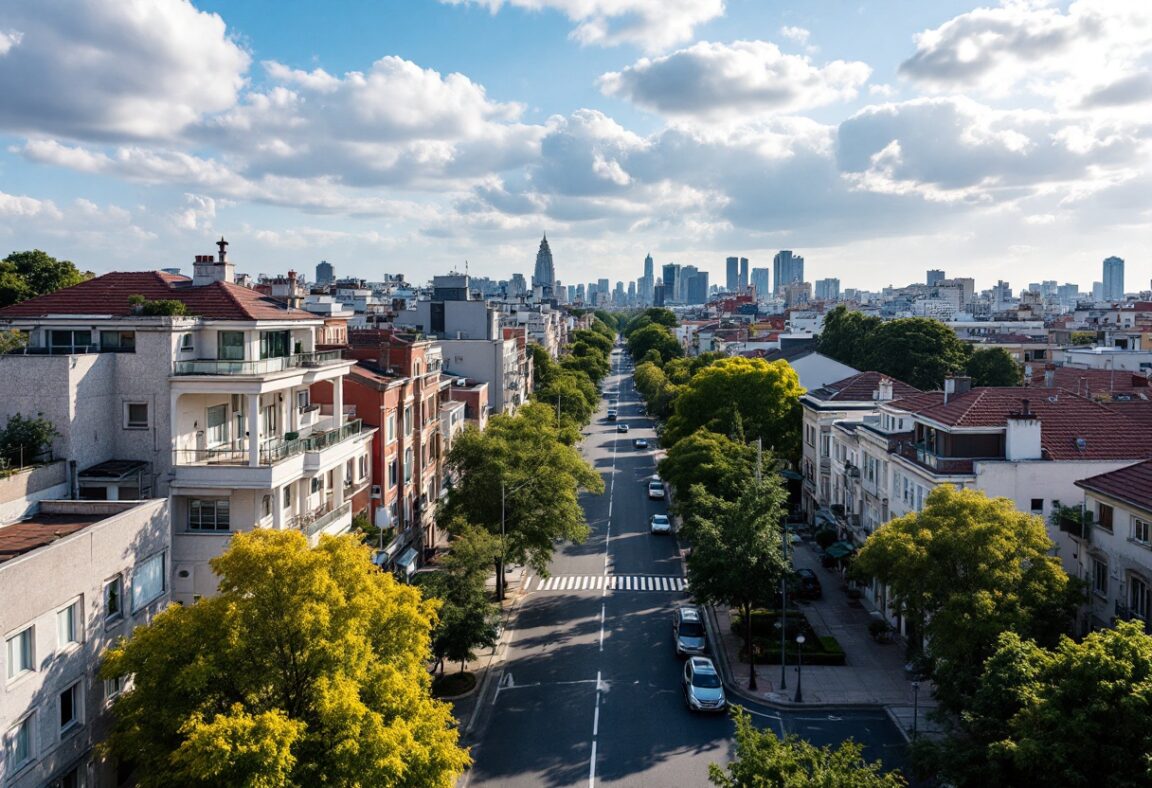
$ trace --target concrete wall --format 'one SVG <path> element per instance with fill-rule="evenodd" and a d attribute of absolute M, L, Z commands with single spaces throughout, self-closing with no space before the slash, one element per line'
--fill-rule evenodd
<path fill-rule="evenodd" d="M 50 464 L 25 470 L 4 478 L 0 478 L 0 523 L 8 523 L 22 518 L 32 509 L 37 501 L 53 498 L 65 498 L 69 496 L 69 489 L 67 463 L 62 460 Z"/>

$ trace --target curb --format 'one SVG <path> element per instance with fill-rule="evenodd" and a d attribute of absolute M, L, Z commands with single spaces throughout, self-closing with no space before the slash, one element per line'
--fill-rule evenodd
<path fill-rule="evenodd" d="M 893 704 L 887 704 L 882 707 L 895 728 L 899 731 L 907 744 L 912 744 L 911 732 L 905 728 L 904 724 L 897 718 L 893 710 Z"/>
<path fill-rule="evenodd" d="M 516 617 L 520 603 L 526 595 L 523 591 L 523 581 L 506 607 L 502 606 L 501 615 L 501 625 L 502 629 L 500 638 L 481 670 L 483 674 L 473 691 L 458 697 L 460 699 L 473 695 L 477 696 L 476 704 L 466 724 L 460 728 L 461 740 L 472 734 L 483 706 L 483 702 L 492 680 L 493 668 L 504 661 L 509 648 L 508 633 L 513 630 L 506 625 Z M 527 567 L 521 567 L 522 577 Z"/>

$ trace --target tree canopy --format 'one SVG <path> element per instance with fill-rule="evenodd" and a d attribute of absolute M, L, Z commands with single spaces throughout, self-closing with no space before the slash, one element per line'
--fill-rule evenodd
<path fill-rule="evenodd" d="M 862 745 L 849 739 L 835 748 L 828 746 L 818 747 L 794 735 L 780 739 L 771 729 L 759 730 L 754 726 L 747 711 L 740 709 L 733 713 L 736 726 L 734 756 L 726 771 L 716 764 L 709 765 L 709 777 L 712 784 L 721 788 L 749 788 L 753 786 L 780 788 L 897 788 L 907 784 L 899 774 L 893 772 L 883 773 L 881 761 L 867 762 L 862 755 Z"/>
<path fill-rule="evenodd" d="M 645 357 L 651 350 L 660 353 L 662 363 L 666 363 L 670 359 L 682 356 L 684 351 L 680 343 L 670 329 L 660 324 L 650 324 L 630 334 L 627 341 L 628 351 L 633 358 L 639 359 Z"/>
<path fill-rule="evenodd" d="M 878 371 L 923 390 L 939 390 L 946 376 L 964 370 L 970 347 L 959 339 L 954 331 L 938 320 L 918 317 L 910 317 L 883 322 L 868 334 L 863 369 Z"/>
<path fill-rule="evenodd" d="M 939 698 L 944 706 L 956 711 L 966 707 L 985 659 L 994 651 L 1000 632 L 1014 632 L 1051 646 L 1067 628 L 1083 590 L 1063 571 L 1041 517 L 1020 512 L 1008 498 L 989 498 L 981 492 L 943 485 L 930 492 L 923 511 L 911 513 L 880 526 L 864 545 L 854 563 L 854 570 L 888 584 L 901 610 L 926 636 Z"/>
<path fill-rule="evenodd" d="M 57 259 L 38 249 L 29 251 L 12 252 L 0 262 L 0 308 L 77 284 L 91 277 L 91 273 L 82 272 L 70 261 Z"/>
<path fill-rule="evenodd" d="M 674 413 L 668 421 L 663 441 L 669 447 L 701 427 L 736 438 L 737 427 L 743 428 L 743 439 L 752 441 L 760 437 L 765 448 L 772 447 L 780 456 L 791 457 L 798 453 L 801 427 L 799 398 L 803 391 L 795 371 L 787 362 L 737 357 L 718 359 L 699 370 L 679 393 L 674 404 Z"/>
<path fill-rule="evenodd" d="M 683 517 L 690 518 L 697 510 L 697 492 L 703 490 L 715 497 L 733 499 L 738 496 L 743 483 L 754 474 L 755 453 L 752 448 L 727 436 L 704 429 L 700 429 L 676 443 L 659 464 L 659 473 L 677 492 L 675 507 Z"/>
<path fill-rule="evenodd" d="M 866 316 L 858 311 L 850 311 L 845 305 L 839 304 L 825 315 L 817 346 L 819 353 L 856 368 L 862 368 L 871 334 L 882 322 L 881 318 L 874 316 Z"/>
<path fill-rule="evenodd" d="M 114 754 L 137 765 L 137 784 L 156 787 L 225 785 L 248 786 L 330 785 L 451 786 L 470 760 L 459 746 L 450 707 L 430 697 L 429 633 L 436 618 L 436 603 L 423 601 L 417 589 L 401 585 L 371 564 L 370 551 L 353 537 L 325 538 L 312 550 L 301 532 L 260 529 L 234 535 L 227 550 L 210 562 L 220 579 L 219 594 L 189 606 L 172 606 L 108 651 L 100 674 L 107 679 L 133 675 L 135 683 L 114 701 L 114 727 L 107 745 Z"/>
<path fill-rule="evenodd" d="M 451 550 L 439 560 L 437 571 L 422 574 L 420 586 L 425 595 L 439 600 L 441 604 L 437 623 L 432 632 L 432 652 L 442 670 L 445 661 L 460 663 L 462 669 L 466 662 L 475 658 L 475 648 L 492 647 L 496 644 L 499 608 L 490 601 L 485 585 L 487 575 L 499 555 L 499 539 L 483 529 L 471 526 L 456 527 L 459 534 L 451 543 Z"/>
<path fill-rule="evenodd" d="M 998 347 L 975 349 L 967 360 L 966 368 L 974 386 L 1019 386 L 1022 381 L 1022 368 L 1005 348 Z"/>

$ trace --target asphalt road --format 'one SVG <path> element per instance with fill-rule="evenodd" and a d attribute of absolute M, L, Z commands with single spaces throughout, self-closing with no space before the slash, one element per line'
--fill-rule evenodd
<path fill-rule="evenodd" d="M 642 415 L 643 404 L 613 357 L 614 370 L 603 388 L 619 391 L 619 422 L 606 421 L 607 396 L 587 432 L 583 453 L 605 479 L 606 493 L 583 500 L 592 533 L 584 543 L 558 545 L 548 579 L 533 577 L 507 637 L 510 645 L 501 669 L 479 701 L 478 721 L 471 735 L 474 766 L 461 783 L 467 786 L 555 786 L 613 784 L 633 786 L 705 786 L 709 764 L 728 762 L 734 726 L 726 715 L 706 716 L 688 713 L 680 689 L 682 661 L 675 656 L 671 638 L 672 613 L 688 597 L 680 587 L 685 573 L 675 537 L 649 534 L 648 515 L 667 511 L 663 501 L 648 501 L 646 484 L 655 472 L 656 440 L 651 421 Z M 850 736 L 865 744 L 868 758 L 882 757 L 889 766 L 903 761 L 903 738 L 882 710 L 779 710 L 745 703 L 757 724 L 781 732 L 797 733 L 818 744 L 836 743 Z M 636 451 L 631 444 L 634 437 L 648 437 L 652 448 Z M 617 423 L 629 424 L 629 433 L 617 433 Z"/>

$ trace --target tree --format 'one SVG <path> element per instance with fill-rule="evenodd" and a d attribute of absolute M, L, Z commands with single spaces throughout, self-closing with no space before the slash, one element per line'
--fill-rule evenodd
<path fill-rule="evenodd" d="M 588 423 L 598 404 L 599 396 L 596 386 L 585 374 L 569 369 L 561 369 L 558 374 L 552 375 L 547 385 L 537 388 L 535 395 L 536 400 L 559 410 L 562 418 L 579 427 Z"/>
<path fill-rule="evenodd" d="M 470 760 L 459 746 L 450 707 L 430 697 L 430 677 L 425 666 L 437 603 L 422 600 L 417 589 L 401 585 L 371 564 L 368 549 L 351 536 L 325 538 L 312 550 L 301 532 L 260 529 L 234 535 L 227 550 L 210 562 L 221 582 L 218 595 L 189 606 L 171 606 L 108 651 L 100 673 L 105 680 L 132 675 L 135 683 L 115 700 L 114 728 L 106 745 L 114 755 L 137 764 L 136 782 L 142 786 L 244 785 L 249 786 L 320 785 L 451 786 Z"/>
<path fill-rule="evenodd" d="M 672 358 L 683 356 L 683 347 L 669 328 L 653 324 L 632 333 L 627 340 L 628 351 L 633 358 L 643 358 L 651 349 L 659 352 L 663 364 Z"/>
<path fill-rule="evenodd" d="M 427 596 L 440 600 L 439 619 L 432 633 L 432 650 L 442 673 L 445 660 L 460 663 L 462 671 L 466 662 L 475 658 L 475 648 L 495 646 L 500 609 L 489 600 L 485 587 L 485 580 L 488 570 L 499 554 L 499 540 L 480 527 L 454 526 L 459 535 L 452 541 L 451 551 L 440 560 L 440 570 L 424 574 L 421 587 Z"/>
<path fill-rule="evenodd" d="M 24 348 L 27 344 L 28 338 L 26 334 L 18 330 L 0 330 L 0 354 L 7 353 Z"/>
<path fill-rule="evenodd" d="M 1022 381 L 1022 368 L 1005 348 L 997 347 L 976 349 L 967 360 L 967 372 L 975 386 L 1019 386 Z"/>
<path fill-rule="evenodd" d="M 584 375 L 595 384 L 602 380 L 610 370 L 609 362 L 598 355 L 566 355 L 560 360 L 559 365 L 562 369 L 569 370 Z"/>
<path fill-rule="evenodd" d="M 594 347 L 598 348 L 605 357 L 610 356 L 614 343 L 612 338 L 600 332 L 593 330 L 578 329 L 569 336 L 572 343 L 581 342 Z"/>
<path fill-rule="evenodd" d="M 712 784 L 721 788 L 745 788 L 751 786 L 771 786 L 779 788 L 808 788 L 815 785 L 824 788 L 898 788 L 907 784 L 896 772 L 883 773 L 881 761 L 867 762 L 862 755 L 862 745 L 849 739 L 835 748 L 828 746 L 818 747 L 794 735 L 779 739 L 772 730 L 759 730 L 752 724 L 750 714 L 741 708 L 733 713 L 736 727 L 734 757 L 726 771 L 716 764 L 709 765 L 709 779 Z"/>
<path fill-rule="evenodd" d="M 1083 589 L 1063 571 L 1042 519 L 1016 510 L 1011 499 L 989 498 L 977 490 L 959 490 L 944 484 L 930 492 L 924 509 L 885 523 L 870 537 L 854 561 L 854 570 L 888 584 L 901 611 L 926 637 L 941 705 L 956 712 L 966 708 L 985 659 L 994 651 L 999 634 L 1008 630 L 1050 646 L 1066 631 Z"/>
<path fill-rule="evenodd" d="M 669 447 L 701 427 L 723 434 L 733 435 L 737 424 L 742 424 L 745 438 L 750 441 L 760 438 L 766 448 L 771 447 L 782 457 L 793 457 L 799 450 L 801 421 L 799 399 L 803 391 L 795 371 L 787 362 L 738 357 L 716 360 L 693 375 L 676 399 L 673 415 L 668 421 L 662 442 Z"/>
<path fill-rule="evenodd" d="M 745 478 L 736 499 L 729 501 L 711 495 L 699 484 L 692 491 L 698 505 L 697 513 L 685 521 L 684 532 L 693 549 L 687 558 L 687 575 L 695 598 L 703 604 L 725 604 L 740 610 L 747 627 L 747 641 L 752 686 L 755 686 L 751 609 L 773 597 L 776 588 L 790 570 L 783 551 L 782 525 L 786 512 L 786 492 L 776 474 L 769 474 L 761 481 Z"/>
<path fill-rule="evenodd" d="M 970 348 L 956 336 L 955 332 L 939 321 L 930 318 L 912 317 L 883 322 L 867 335 L 867 340 L 861 343 L 865 351 L 861 368 L 877 371 L 926 391 L 941 389 L 945 376 L 964 370 Z"/>
<path fill-rule="evenodd" d="M 29 251 L 13 252 L 0 262 L 0 308 L 28 299 L 78 284 L 86 279 L 91 278 L 92 274 L 79 271 L 71 261 L 55 259 L 39 249 Z"/>
<path fill-rule="evenodd" d="M 865 364 L 865 357 L 871 334 L 883 321 L 877 316 L 866 316 L 858 311 L 850 311 L 842 304 L 837 306 L 825 315 L 817 347 L 819 353 L 853 367 L 862 368 Z"/>
<path fill-rule="evenodd" d="M 691 435 L 677 442 L 659 464 L 659 471 L 662 478 L 676 490 L 676 510 L 688 520 L 698 511 L 697 492 L 703 489 L 716 498 L 733 499 L 737 497 L 745 481 L 754 475 L 755 453 L 752 448 L 729 437 L 700 428 Z"/>
<path fill-rule="evenodd" d="M 53 439 L 60 435 L 53 424 L 44 418 L 41 412 L 34 419 L 17 414 L 10 416 L 5 426 L 0 432 L 0 461 L 10 467 L 21 467 L 35 463 L 49 448 Z"/>
<path fill-rule="evenodd" d="M 515 416 L 495 415 L 483 433 L 467 428 L 455 441 L 447 462 L 461 477 L 449 494 L 446 517 L 479 525 L 493 535 L 501 536 L 502 550 L 495 562 L 499 596 L 503 595 L 504 562 L 528 562 L 541 574 L 546 573 L 557 540 L 583 541 L 589 529 L 578 497 L 581 490 L 599 494 L 605 488 L 602 478 L 585 461 L 574 446 L 561 441 L 554 407 L 540 402 L 525 405 Z"/>

